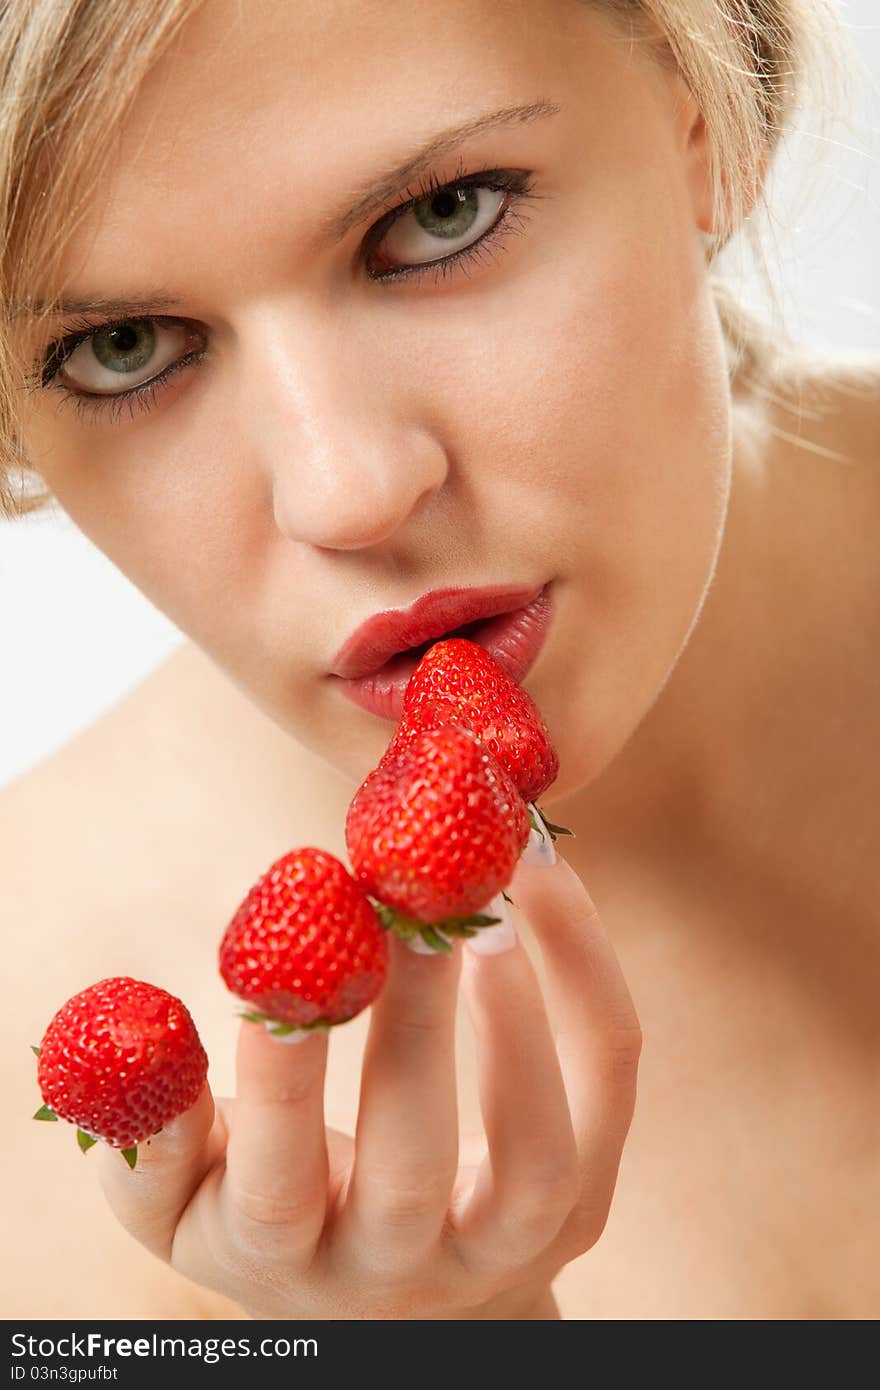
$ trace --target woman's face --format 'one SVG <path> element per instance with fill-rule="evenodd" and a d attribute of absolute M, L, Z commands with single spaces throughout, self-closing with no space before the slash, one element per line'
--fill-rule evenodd
<path fill-rule="evenodd" d="M 560 795 L 592 780 L 617 753 L 657 698 L 700 611 L 721 539 L 730 475 L 729 397 L 722 345 L 700 245 L 711 215 L 705 133 L 683 84 L 578 0 L 434 0 L 429 18 L 408 0 L 325 0 L 319 5 L 211 0 L 147 77 L 125 126 L 119 159 L 65 258 L 65 298 L 124 300 L 123 311 L 87 315 L 89 327 L 152 311 L 155 321 L 80 344 L 51 386 L 30 396 L 24 443 L 64 510 L 124 573 L 282 726 L 353 779 L 362 779 L 383 753 L 393 726 L 346 700 L 330 667 L 345 638 L 370 615 L 446 586 L 551 585 L 554 619 L 525 684 L 547 719 L 561 756 Z M 374 206 L 365 191 L 440 133 L 512 108 L 529 109 L 453 142 L 423 169 L 399 174 Z M 194 358 L 143 397 L 115 402 L 106 395 L 139 385 L 193 354 Z M 470 247 L 473 255 L 402 276 L 396 272 Z M 63 318 L 39 347 L 82 325 Z M 61 385 L 102 395 L 84 402 L 62 394 Z M 432 201 L 434 187 L 459 182 L 453 197 Z M 421 198 L 394 223 L 384 215 Z"/>

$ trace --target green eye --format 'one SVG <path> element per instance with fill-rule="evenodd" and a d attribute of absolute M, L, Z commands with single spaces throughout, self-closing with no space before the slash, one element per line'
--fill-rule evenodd
<path fill-rule="evenodd" d="M 468 233 L 477 219 L 479 208 L 479 198 L 475 187 L 442 189 L 430 198 L 422 200 L 413 207 L 412 211 L 421 228 L 431 235 L 449 238 L 457 238 Z"/>
<path fill-rule="evenodd" d="M 457 260 L 486 253 L 493 239 L 502 235 L 511 219 L 511 210 L 526 194 L 528 174 L 493 171 L 456 182 L 425 189 L 422 194 L 382 221 L 371 242 L 379 271 L 373 278 L 383 280 L 418 275 L 420 267 L 447 267 L 446 273 Z"/>
<path fill-rule="evenodd" d="M 102 329 L 96 332 L 90 341 L 93 353 L 102 366 L 111 371 L 123 374 L 140 370 L 150 362 L 156 347 L 156 331 L 151 322 L 145 319 Z"/>
<path fill-rule="evenodd" d="M 121 394 L 118 387 L 123 386 L 136 390 L 163 376 L 172 365 L 188 360 L 204 343 L 204 335 L 192 325 L 177 320 L 152 318 L 136 318 L 99 326 L 53 348 L 52 375 L 58 377 L 61 388 L 84 394 L 113 398 Z M 135 377 L 134 381 L 120 381 L 124 377 Z"/>

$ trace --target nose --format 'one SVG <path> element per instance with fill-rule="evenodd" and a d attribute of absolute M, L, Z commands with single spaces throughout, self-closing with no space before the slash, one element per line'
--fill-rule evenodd
<path fill-rule="evenodd" d="M 270 487 L 275 524 L 286 537 L 321 547 L 346 550 L 376 545 L 399 532 L 429 494 L 441 488 L 447 476 L 447 457 L 439 441 L 418 418 L 417 381 L 408 379 L 400 351 L 391 342 L 385 348 L 335 321 L 273 311 L 252 322 L 246 395 L 249 437 L 256 442 L 259 458 Z"/>

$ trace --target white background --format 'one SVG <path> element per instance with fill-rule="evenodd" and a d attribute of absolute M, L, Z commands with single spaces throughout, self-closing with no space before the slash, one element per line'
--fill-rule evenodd
<path fill-rule="evenodd" d="M 0 785 L 10 781 L 83 729 L 180 644 L 182 636 L 73 526 L 61 512 L 0 525 L 0 610 L 2 625 L 0 700 Z M 779 291 L 785 324 L 795 338 L 849 355 L 880 356 L 880 0 L 840 0 L 839 6 L 853 36 L 862 71 L 855 72 L 848 117 L 820 135 L 821 125 L 809 111 L 800 112 L 771 177 L 768 198 L 773 215 L 762 222 L 771 272 Z M 723 269 L 749 303 L 764 307 L 760 284 L 744 255 L 727 253 Z"/>

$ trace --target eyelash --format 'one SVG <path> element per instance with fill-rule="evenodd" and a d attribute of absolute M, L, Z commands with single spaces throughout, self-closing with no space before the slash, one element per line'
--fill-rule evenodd
<path fill-rule="evenodd" d="M 397 282 L 431 275 L 436 285 L 452 273 L 453 267 L 493 257 L 508 234 L 522 232 L 525 220 L 521 210 L 522 202 L 542 196 L 532 192 L 532 175 L 526 171 L 493 169 L 465 176 L 462 164 L 452 180 L 442 180 L 434 174 L 429 175 L 413 189 L 406 189 L 406 200 L 382 216 L 366 235 L 367 250 L 373 250 L 395 222 L 407 214 L 415 205 L 439 192 L 466 187 L 477 187 L 510 194 L 509 201 L 497 221 L 472 244 L 438 260 L 369 276 L 376 283 Z M 97 323 L 84 318 L 75 321 L 75 330 L 50 343 L 32 381 L 33 386 L 53 389 L 62 393 L 62 404 L 71 403 L 81 416 L 107 413 L 112 421 L 118 420 L 127 405 L 131 419 L 136 408 L 145 411 L 152 409 L 163 386 L 174 374 L 185 367 L 198 364 L 206 355 L 207 349 L 201 349 L 171 363 L 157 375 L 140 385 L 112 395 L 101 395 L 77 391 L 56 380 L 64 363 L 77 347 L 103 329 L 110 329 L 137 321 L 132 318 Z M 141 318 L 143 322 L 158 323 L 165 321 L 159 316 Z"/>

